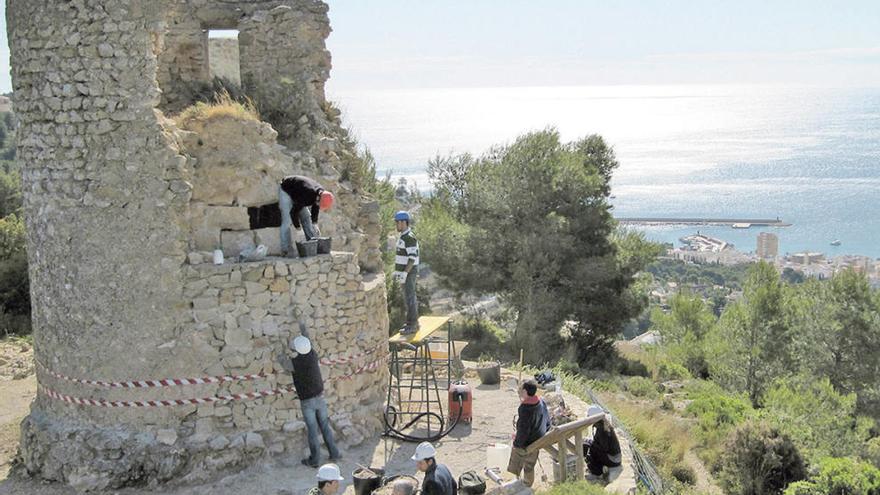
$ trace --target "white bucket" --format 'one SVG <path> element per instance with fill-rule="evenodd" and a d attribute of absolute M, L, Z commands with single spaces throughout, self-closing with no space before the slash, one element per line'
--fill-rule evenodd
<path fill-rule="evenodd" d="M 501 469 L 503 473 L 507 468 L 511 453 L 511 447 L 507 444 L 497 444 L 491 445 L 487 447 L 486 462 L 486 468 L 490 469 L 495 468 Z"/>

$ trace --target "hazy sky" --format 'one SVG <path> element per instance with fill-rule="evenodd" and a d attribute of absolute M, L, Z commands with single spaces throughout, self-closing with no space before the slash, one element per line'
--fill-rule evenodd
<path fill-rule="evenodd" d="M 735 0 L 539 0 L 330 0 L 333 32 L 328 43 L 333 55 L 332 89 L 367 88 L 705 83 L 790 83 L 828 85 L 880 86 L 880 0 Z M 0 92 L 10 90 L 4 2 L 0 46 Z"/>

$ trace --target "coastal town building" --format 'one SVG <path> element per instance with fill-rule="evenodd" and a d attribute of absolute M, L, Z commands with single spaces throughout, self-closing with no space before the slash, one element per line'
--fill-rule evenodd
<path fill-rule="evenodd" d="M 767 232 L 762 232 L 758 234 L 757 241 L 757 247 L 756 252 L 758 257 L 762 259 L 776 258 L 778 255 L 778 236 L 775 234 Z"/>

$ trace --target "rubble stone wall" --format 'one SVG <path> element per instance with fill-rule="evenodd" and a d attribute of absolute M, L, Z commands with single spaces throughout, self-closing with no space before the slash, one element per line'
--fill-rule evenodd
<path fill-rule="evenodd" d="M 174 81 L 203 78 L 205 28 L 234 28 L 241 19 L 321 21 L 322 29 L 302 28 L 314 39 L 307 49 L 320 49 L 314 60 L 330 61 L 322 42 L 329 31 L 324 3 L 311 0 L 269 2 L 92 0 L 8 0 L 7 11 L 15 105 L 21 128 L 17 132 L 28 240 L 38 394 L 22 427 L 20 458 L 27 472 L 86 490 L 174 480 L 197 481 L 219 470 L 244 467 L 268 453 L 300 454 L 306 445 L 297 403 L 288 395 L 202 405 L 115 408 L 70 404 L 49 396 L 49 391 L 95 400 L 186 399 L 286 386 L 290 376 L 275 370 L 274 359 L 297 331 L 292 322 L 301 317 L 314 329 L 316 348 L 330 356 L 362 352 L 387 338 L 384 279 L 379 271 L 378 204 L 339 178 L 340 155 L 353 152 L 333 135 L 336 123 L 319 105 L 297 110 L 297 140 L 280 140 L 274 126 L 254 121 L 221 121 L 197 130 L 181 130 L 163 114 L 177 93 Z M 270 259 L 259 263 L 214 265 L 206 263 L 205 236 L 235 232 L 259 240 L 241 215 L 246 207 L 273 202 L 276 175 L 290 172 L 311 174 L 338 195 L 338 209 L 320 220 L 341 252 L 308 259 Z M 388 376 L 384 369 L 345 380 L 330 380 L 351 370 L 335 366 L 324 371 L 334 428 L 344 444 L 353 445 L 380 431 L 382 392 Z M 125 389 L 103 388 L 56 379 L 47 370 L 78 378 L 114 381 L 191 377 L 258 370 L 266 373 L 266 379 L 218 385 Z M 306 71 L 313 103 L 323 98 L 323 80 Z M 240 178 L 234 190 L 210 179 L 224 170 Z"/>

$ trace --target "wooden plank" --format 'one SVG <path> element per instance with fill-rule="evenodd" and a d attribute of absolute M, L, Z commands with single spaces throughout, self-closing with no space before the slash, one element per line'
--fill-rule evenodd
<path fill-rule="evenodd" d="M 562 441 L 558 443 L 558 455 L 557 457 L 560 468 L 561 479 L 560 482 L 565 482 L 567 478 L 567 464 L 566 460 L 567 456 L 566 442 Z"/>
<path fill-rule="evenodd" d="M 577 457 L 576 464 L 576 480 L 585 480 L 585 469 L 583 451 L 583 434 L 582 430 L 576 430 L 574 434 L 574 442 L 580 450 L 576 451 L 575 453 Z"/>
<path fill-rule="evenodd" d="M 596 423 L 604 418 L 604 413 L 601 413 L 571 422 L 552 429 L 540 439 L 532 443 L 526 450 L 530 453 L 550 445 L 556 444 L 565 439 L 573 436 L 574 432 L 581 430 Z"/>
<path fill-rule="evenodd" d="M 408 335 L 401 335 L 399 332 L 390 338 L 388 342 L 395 343 L 406 343 L 413 344 L 420 343 L 446 324 L 450 320 L 450 316 L 423 316 L 419 318 L 419 329 L 416 333 Z"/>

